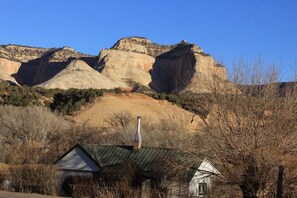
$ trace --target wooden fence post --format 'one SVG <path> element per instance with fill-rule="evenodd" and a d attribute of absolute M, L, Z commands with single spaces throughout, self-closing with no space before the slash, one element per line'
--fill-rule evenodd
<path fill-rule="evenodd" d="M 282 198 L 283 196 L 282 197 L 283 193 L 283 178 L 284 166 L 279 166 L 278 178 L 277 183 L 277 194 L 276 198 Z"/>

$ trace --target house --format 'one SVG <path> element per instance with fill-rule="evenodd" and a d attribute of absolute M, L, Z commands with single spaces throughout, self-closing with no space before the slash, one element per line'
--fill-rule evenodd
<path fill-rule="evenodd" d="M 139 191 L 138 197 L 151 197 L 151 193 L 165 193 L 171 197 L 182 197 L 190 195 L 196 197 L 206 197 L 211 188 L 214 175 L 220 175 L 219 171 L 206 159 L 203 160 L 199 163 L 192 163 L 187 165 L 186 161 L 195 155 L 190 155 L 176 149 L 166 148 L 143 147 L 141 144 L 140 123 L 140 116 L 137 119 L 137 130 L 134 139 L 133 146 L 121 145 L 85 144 L 77 144 L 71 149 L 58 159 L 55 163 L 61 172 L 61 186 L 64 186 L 63 192 L 67 191 L 66 184 L 77 185 L 69 178 L 81 177 L 88 178 L 93 180 L 100 181 L 100 186 L 103 186 L 115 189 L 115 187 L 123 186 L 122 182 L 127 182 L 130 187 Z"/>

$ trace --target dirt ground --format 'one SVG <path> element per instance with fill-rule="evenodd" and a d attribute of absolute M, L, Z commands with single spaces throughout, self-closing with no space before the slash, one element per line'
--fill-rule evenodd
<path fill-rule="evenodd" d="M 55 196 L 51 196 L 36 194 L 20 193 L 10 192 L 0 191 L 0 198 L 61 198 L 63 197 Z M 64 198 L 66 198 L 65 196 Z"/>
<path fill-rule="evenodd" d="M 114 94 L 107 94 L 105 93 L 103 97 L 101 97 L 95 102 L 88 107 L 83 110 L 73 117 L 74 120 L 78 122 L 86 122 L 92 126 L 101 127 L 106 127 L 107 125 L 106 119 L 110 118 L 114 113 L 121 112 L 130 112 L 133 117 L 140 116 L 152 122 L 158 122 L 162 119 L 169 119 L 178 122 L 183 125 L 190 130 L 194 131 L 202 125 L 202 121 L 198 116 L 175 105 L 170 102 L 163 100 L 156 100 L 150 97 L 143 94 L 132 93 Z"/>

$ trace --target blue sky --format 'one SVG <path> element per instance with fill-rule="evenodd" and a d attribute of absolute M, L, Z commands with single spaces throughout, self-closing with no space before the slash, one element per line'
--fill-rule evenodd
<path fill-rule="evenodd" d="M 121 38 L 131 36 L 143 36 L 156 43 L 165 44 L 175 44 L 184 39 L 191 43 L 197 44 L 207 53 L 211 54 L 216 60 L 223 61 L 229 72 L 232 67 L 232 63 L 242 59 L 250 63 L 259 56 L 268 64 L 278 64 L 282 73 L 281 80 L 290 80 L 297 67 L 297 0 L 291 0 L 168 0 L 55 0 L 0 0 L 0 44 L 17 44 L 44 47 L 54 47 L 69 46 L 80 52 L 97 55 L 101 49 L 110 47 Z"/>

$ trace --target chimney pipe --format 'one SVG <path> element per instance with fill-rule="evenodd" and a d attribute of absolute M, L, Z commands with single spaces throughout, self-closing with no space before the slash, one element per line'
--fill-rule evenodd
<path fill-rule="evenodd" d="M 140 125 L 140 121 L 141 117 L 139 115 L 137 118 L 137 129 L 134 137 L 133 148 L 135 149 L 139 149 L 141 148 L 142 138 L 141 140 Z"/>

